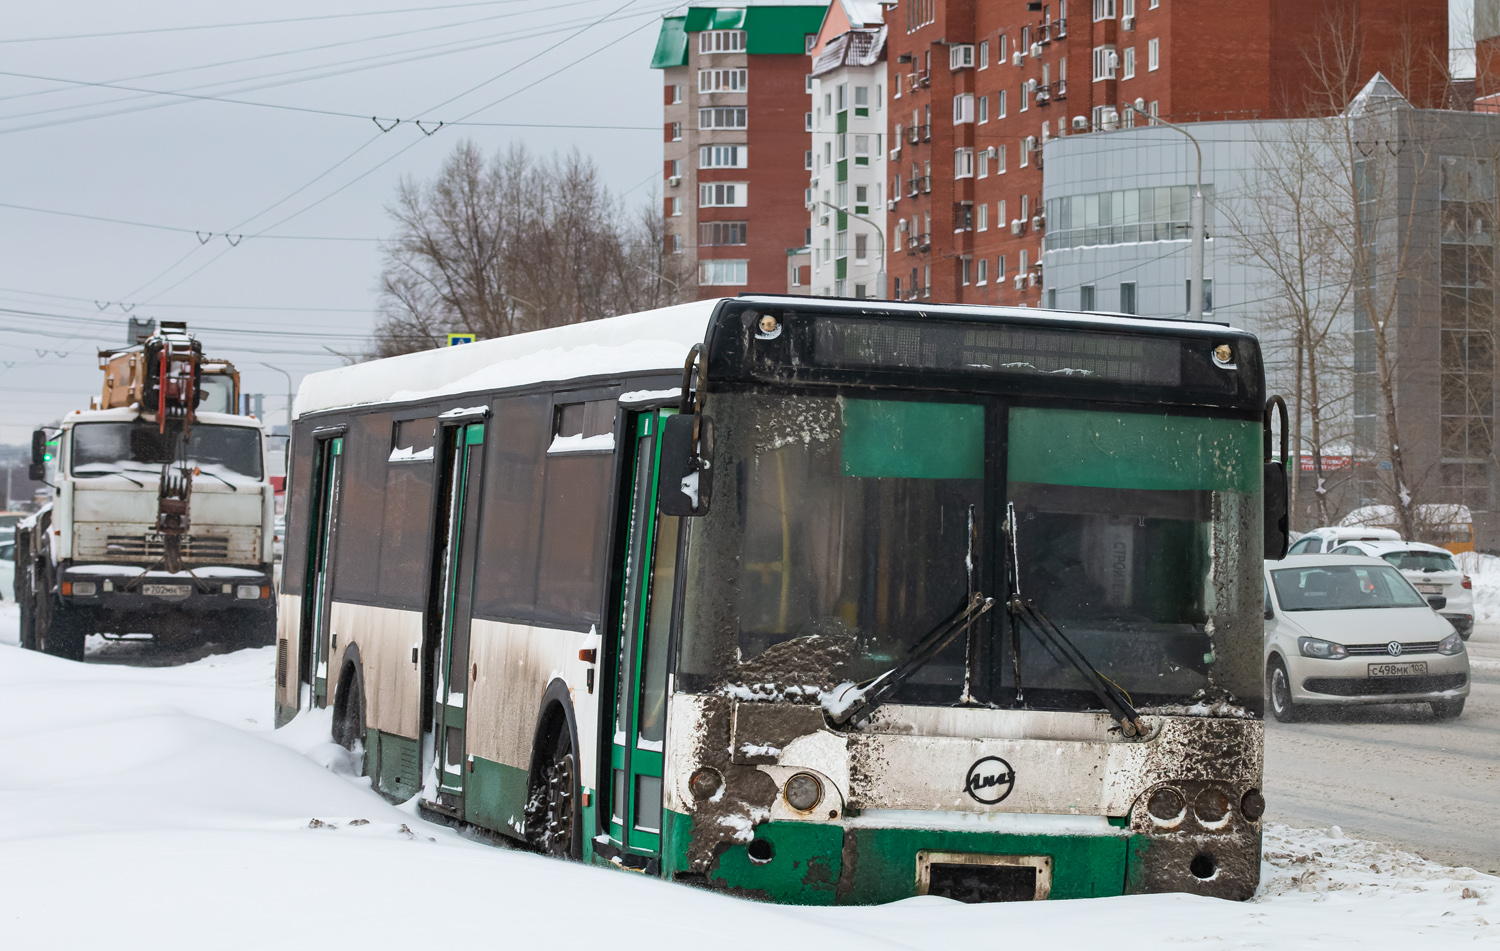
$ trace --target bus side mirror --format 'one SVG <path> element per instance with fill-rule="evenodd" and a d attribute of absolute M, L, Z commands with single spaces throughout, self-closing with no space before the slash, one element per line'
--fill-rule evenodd
<path fill-rule="evenodd" d="M 1264 558 L 1268 560 L 1281 560 L 1286 556 L 1290 541 L 1287 479 L 1284 463 L 1277 461 L 1264 462 L 1263 492 L 1264 506 Z"/>
<path fill-rule="evenodd" d="M 28 472 L 28 478 L 34 482 L 43 482 L 46 478 L 46 452 L 47 436 L 45 430 L 39 429 L 33 432 L 32 441 L 32 457 Z"/>
<path fill-rule="evenodd" d="M 658 509 L 661 514 L 669 516 L 700 516 L 708 514 L 712 493 L 712 454 L 713 432 L 712 419 L 708 416 L 679 414 L 665 418 L 662 423 L 660 466 L 658 478 Z M 698 430 L 696 444 L 694 437 L 695 425 Z"/>

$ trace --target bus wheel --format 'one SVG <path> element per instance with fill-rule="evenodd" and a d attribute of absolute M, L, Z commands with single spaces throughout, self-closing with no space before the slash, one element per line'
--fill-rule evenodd
<path fill-rule="evenodd" d="M 1267 679 L 1268 691 L 1272 713 L 1279 722 L 1294 722 L 1300 719 L 1301 713 L 1293 702 L 1289 676 L 1284 663 L 1278 658 L 1273 658 L 1267 668 Z"/>
<path fill-rule="evenodd" d="M 363 750 L 366 734 L 365 705 L 357 677 L 350 671 L 345 674 L 344 682 L 338 691 L 332 728 L 333 740 L 346 749 L 356 753 Z"/>
<path fill-rule="evenodd" d="M 556 731 L 553 745 L 533 782 L 532 792 L 528 800 L 527 833 L 533 847 L 544 854 L 564 858 L 578 858 L 580 841 L 578 831 L 581 824 L 578 814 L 577 779 L 576 759 L 573 753 L 568 732 L 565 727 Z"/>

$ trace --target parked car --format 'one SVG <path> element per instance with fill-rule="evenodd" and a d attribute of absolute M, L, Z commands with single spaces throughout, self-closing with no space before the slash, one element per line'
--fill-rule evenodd
<path fill-rule="evenodd" d="M 1438 720 L 1459 717 L 1469 692 L 1469 661 L 1462 638 L 1395 567 L 1381 559 L 1357 555 L 1327 555 L 1265 562 L 1264 658 L 1270 710 L 1282 722 L 1296 721 L 1305 706 L 1427 702 Z"/>
<path fill-rule="evenodd" d="M 1417 542 L 1353 541 L 1334 549 L 1333 554 L 1363 555 L 1380 558 L 1397 568 L 1425 597 L 1442 596 L 1447 602 L 1436 610 L 1467 640 L 1472 631 L 1474 618 L 1472 580 L 1455 563 L 1451 553 L 1440 546 Z"/>
<path fill-rule="evenodd" d="M 1297 538 L 1288 549 L 1288 555 L 1297 555 L 1329 553 L 1341 545 L 1353 541 L 1401 541 L 1401 535 L 1392 529 L 1369 527 L 1345 526 L 1315 528 Z"/>

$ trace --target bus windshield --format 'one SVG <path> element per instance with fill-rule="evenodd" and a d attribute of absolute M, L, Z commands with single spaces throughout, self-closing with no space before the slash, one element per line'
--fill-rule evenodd
<path fill-rule="evenodd" d="M 1016 507 L 1021 594 L 1037 603 L 1103 674 L 1144 699 L 1185 700 L 1216 683 L 1214 630 L 1237 637 L 1241 598 L 1259 621 L 1259 547 L 1243 582 L 1231 549 L 1246 541 L 1258 547 L 1259 425 L 1235 421 L 1150 419 L 1145 429 L 1118 424 L 1130 414 L 1090 413 L 1068 418 L 945 395 L 935 400 L 733 393 L 714 395 L 716 495 L 709 515 L 693 523 L 678 681 L 688 690 L 720 686 L 749 698 L 813 698 L 836 683 L 866 681 L 906 661 L 913 646 L 978 592 L 1004 600 L 1003 500 Z M 980 651 L 961 635 L 904 685 L 895 702 L 948 704 L 967 696 L 1006 705 L 1014 702 L 1017 651 L 1025 705 L 1094 708 L 1096 702 L 1081 674 L 1026 633 L 1013 645 L 1004 610 L 985 616 Z M 1235 674 L 1231 691 L 1253 690 L 1257 676 Z M 1129 462 L 1111 470 L 1100 459 Z"/>
<path fill-rule="evenodd" d="M 71 471 L 75 477 L 86 478 L 131 472 L 159 474 L 162 463 L 176 460 L 162 455 L 173 451 L 159 436 L 155 422 L 139 420 L 128 422 L 79 423 L 72 428 Z M 259 480 L 262 472 L 260 432 L 253 427 L 199 424 L 191 428 L 185 463 L 222 476 L 231 474 Z"/>

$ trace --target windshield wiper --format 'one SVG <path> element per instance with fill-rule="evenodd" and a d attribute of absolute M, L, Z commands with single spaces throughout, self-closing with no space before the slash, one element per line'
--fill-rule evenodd
<path fill-rule="evenodd" d="M 837 727 L 865 720 L 914 674 L 929 662 L 961 632 L 993 606 L 994 600 L 976 592 L 972 598 L 955 613 L 939 625 L 911 649 L 912 657 L 900 665 L 880 675 L 863 686 L 853 688 L 839 697 L 828 711 L 831 720 Z"/>
<path fill-rule="evenodd" d="M 214 477 L 228 486 L 235 492 L 239 491 L 240 487 L 214 472 L 205 470 L 200 467 L 195 469 L 195 474 L 208 475 Z"/>
<path fill-rule="evenodd" d="M 87 466 L 75 467 L 75 473 L 90 477 L 109 475 L 117 476 L 131 482 L 139 487 L 145 487 L 143 483 L 117 470 L 108 470 L 94 474 L 84 471 L 94 467 L 85 465 Z"/>
<path fill-rule="evenodd" d="M 1012 616 L 1019 619 L 1032 629 L 1040 639 L 1049 644 L 1080 672 L 1112 718 L 1116 720 L 1127 737 L 1145 736 L 1147 728 L 1130 701 L 1120 688 L 1102 676 L 1073 642 L 1029 600 L 1016 596 L 1007 604 Z"/>

